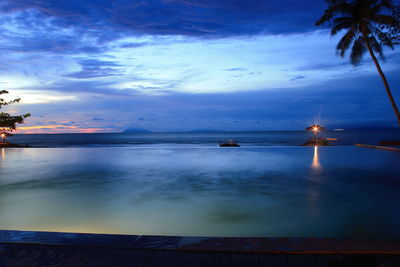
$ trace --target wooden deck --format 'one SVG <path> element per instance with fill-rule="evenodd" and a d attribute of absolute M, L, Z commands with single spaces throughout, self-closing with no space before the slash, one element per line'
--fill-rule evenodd
<path fill-rule="evenodd" d="M 229 238 L 195 237 L 143 236 L 61 233 L 14 231 L 0 231 L 0 266 L 146 266 L 187 266 L 191 267 L 214 266 L 222 267 L 249 266 L 276 266 L 291 267 L 298 266 L 315 267 L 330 266 L 334 267 L 345 266 L 377 266 L 381 267 L 400 266 L 400 241 L 365 241 L 345 239 L 305 239 L 271 238 Z"/>

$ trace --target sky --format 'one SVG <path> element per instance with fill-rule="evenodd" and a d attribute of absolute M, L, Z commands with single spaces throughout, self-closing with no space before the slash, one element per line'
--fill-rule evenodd
<path fill-rule="evenodd" d="M 8 106 L 3 110 L 16 115 L 28 112 L 32 114 L 19 128 L 18 133 L 120 132 L 128 128 L 142 128 L 153 131 L 223 130 L 227 131 L 290 130 L 302 130 L 315 122 L 333 128 L 372 125 L 396 126 L 396 120 L 383 86 L 374 65 L 366 53 L 359 66 L 351 65 L 348 57 L 341 58 L 334 50 L 341 34 L 331 38 L 328 26 L 314 26 L 326 7 L 325 1 L 319 0 L 79 0 L 1 0 L 0 5 L 0 89 L 10 91 L 9 97 L 22 97 L 21 103 Z M 384 49 L 386 59 L 380 62 L 400 105 L 400 47 L 394 50 Z"/>

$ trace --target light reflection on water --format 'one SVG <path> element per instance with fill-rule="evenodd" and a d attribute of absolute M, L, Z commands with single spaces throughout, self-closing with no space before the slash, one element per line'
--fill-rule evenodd
<path fill-rule="evenodd" d="M 309 204 L 308 209 L 309 214 L 314 217 L 319 216 L 319 208 L 320 194 L 320 185 L 322 177 L 321 178 L 322 168 L 319 158 L 319 148 L 318 146 L 314 146 L 314 151 L 310 172 L 310 181 L 313 182 L 309 185 L 308 200 Z"/>
<path fill-rule="evenodd" d="M 314 154 L 312 164 L 312 168 L 316 170 L 319 170 L 321 167 L 319 160 L 318 151 L 318 146 L 314 146 Z"/>
<path fill-rule="evenodd" d="M 400 180 L 399 153 L 351 147 L 284 147 L 215 149 L 182 147 L 178 148 L 134 148 L 130 147 L 104 148 L 55 148 L 3 149 L 0 164 L 0 229 L 14 229 L 89 232 L 145 234 L 233 236 L 359 237 L 374 238 L 399 238 L 400 215 L 398 211 Z"/>

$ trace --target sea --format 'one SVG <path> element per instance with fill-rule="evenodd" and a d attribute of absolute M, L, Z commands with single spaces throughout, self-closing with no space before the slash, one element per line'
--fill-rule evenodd
<path fill-rule="evenodd" d="M 196 236 L 359 238 L 383 240 L 400 238 L 400 153 L 353 146 L 354 143 L 378 144 L 382 140 L 399 140 L 398 132 L 379 131 L 325 132 L 326 137 L 339 139 L 334 147 L 310 147 L 298 146 L 311 137 L 306 132 L 240 132 L 202 133 L 164 133 L 17 135 L 10 138 L 10 142 L 33 145 L 29 148 L 0 148 L 0 229 L 94 233 Z M 227 139 L 236 139 L 242 147 L 218 147 L 218 142 Z"/>
<path fill-rule="evenodd" d="M 178 132 L 154 133 L 105 133 L 83 134 L 38 134 L 16 135 L 9 138 L 10 142 L 35 146 L 61 147 L 72 146 L 116 146 L 171 145 L 215 146 L 221 141 L 229 139 L 233 139 L 239 142 L 243 146 L 297 146 L 302 144 L 313 136 L 308 131 L 260 131 L 258 132 Z M 352 145 L 355 143 L 359 143 L 377 145 L 384 140 L 400 140 L 400 129 L 398 130 L 358 130 L 336 131 L 325 131 L 321 136 L 338 139 L 331 144 L 336 145 Z"/>

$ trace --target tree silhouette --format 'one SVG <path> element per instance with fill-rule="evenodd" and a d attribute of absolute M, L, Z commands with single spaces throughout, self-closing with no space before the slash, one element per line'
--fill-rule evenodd
<path fill-rule="evenodd" d="M 391 104 L 400 126 L 400 113 L 392 94 L 387 79 L 382 70 L 375 53 L 383 59 L 384 57 L 382 49 L 383 44 L 393 49 L 395 41 L 396 31 L 398 36 L 398 21 L 395 17 L 396 11 L 396 7 L 391 0 L 355 0 L 351 1 L 343 0 L 326 0 L 328 7 L 322 17 L 316 23 L 317 27 L 327 22 L 332 22 L 331 35 L 335 35 L 340 32 L 345 31 L 343 36 L 337 45 L 336 48 L 340 56 L 344 57 L 347 50 L 351 47 L 351 51 L 350 58 L 353 65 L 359 64 L 364 53 L 368 51 L 373 61 L 382 80 Z"/>
<path fill-rule="evenodd" d="M 29 117 L 30 115 L 29 113 L 22 115 L 17 116 L 13 116 L 8 113 L 0 112 L 0 132 L 3 140 L 2 140 L 4 143 L 5 137 L 10 135 L 7 131 L 11 132 L 15 130 L 16 130 L 17 124 L 23 123 L 25 118 Z M 4 106 L 6 106 L 14 103 L 18 103 L 21 99 L 19 98 L 9 101 L 4 100 L 6 99 L 0 98 L 0 109 Z M 4 90 L 0 90 L 0 95 L 4 94 L 8 94 L 8 91 Z"/>

